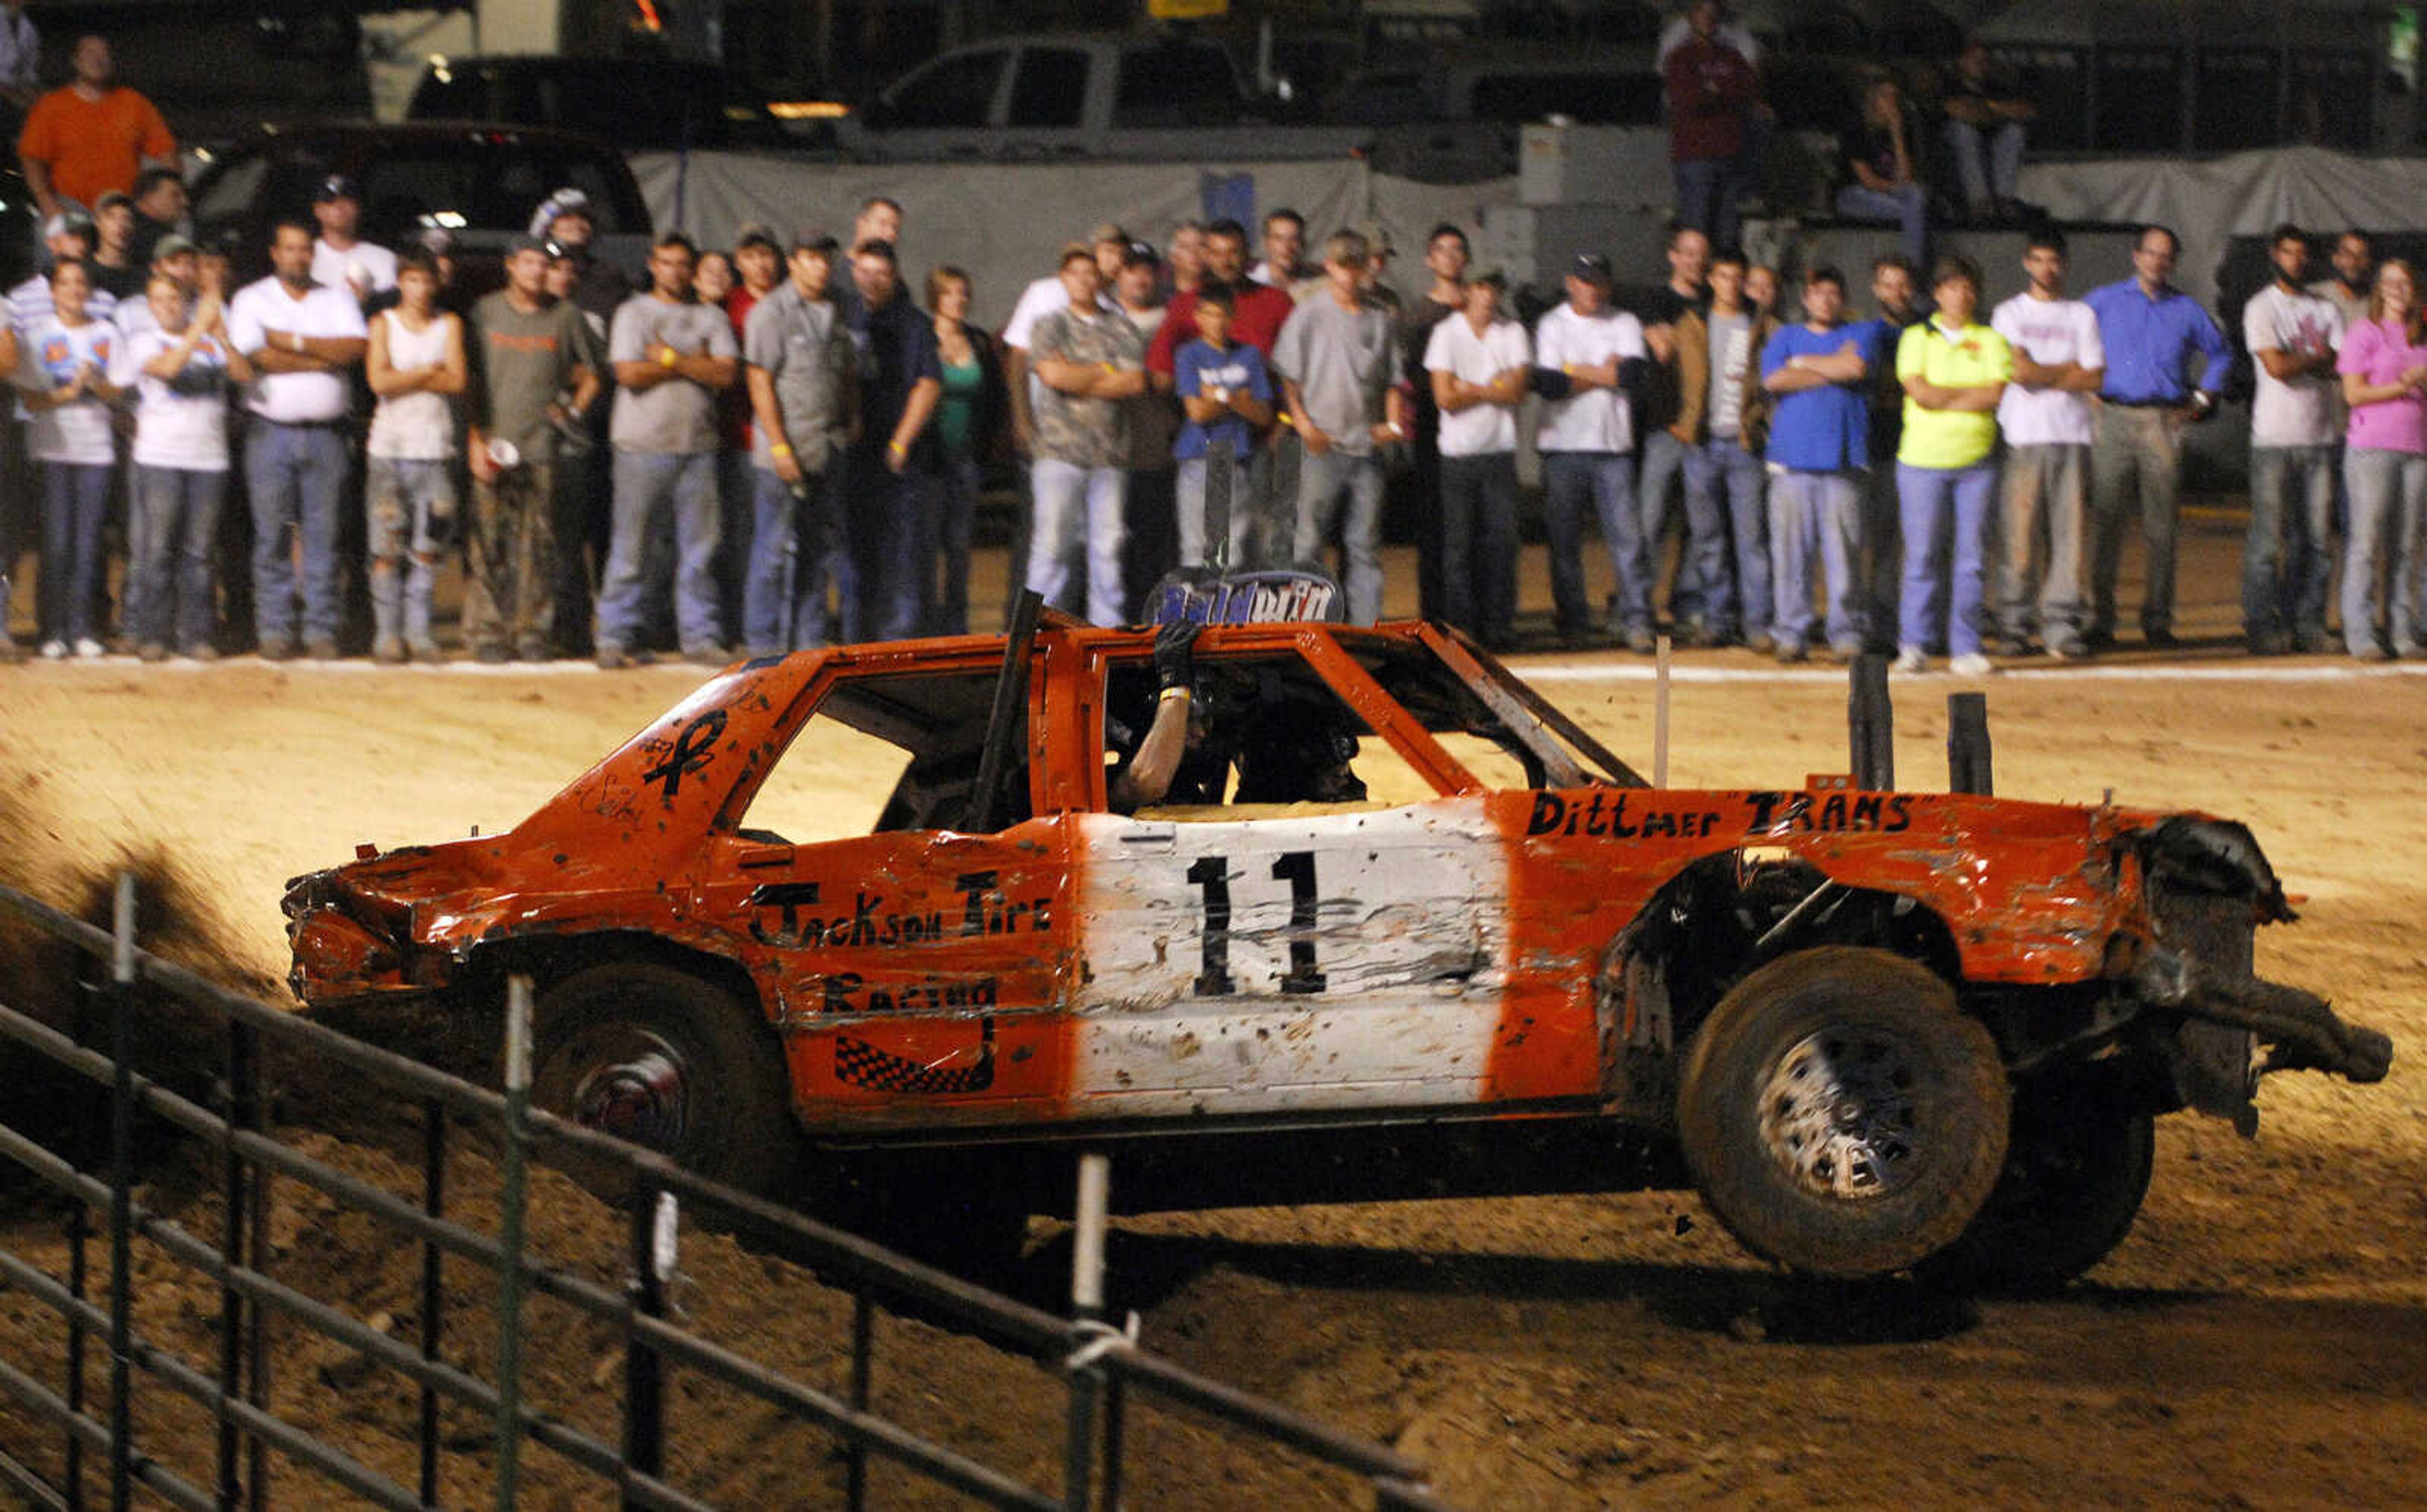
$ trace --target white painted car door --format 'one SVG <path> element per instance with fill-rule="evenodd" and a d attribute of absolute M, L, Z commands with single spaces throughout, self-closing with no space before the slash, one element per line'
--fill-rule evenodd
<path fill-rule="evenodd" d="M 1467 1103 L 1476 1097 L 1499 1018 L 1506 962 L 1507 854 L 1476 797 L 1400 805 L 1290 805 L 1176 820 L 1083 815 L 1073 837 L 1081 867 L 1078 968 L 1072 973 L 1074 1112 L 1084 1118 L 1347 1110 Z"/>

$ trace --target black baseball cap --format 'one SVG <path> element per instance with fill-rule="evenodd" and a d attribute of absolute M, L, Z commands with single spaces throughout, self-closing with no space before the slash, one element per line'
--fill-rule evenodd
<path fill-rule="evenodd" d="M 1571 275 L 1592 283 L 1606 285 L 1612 283 L 1614 276 L 1610 260 L 1604 252 L 1580 252 L 1574 257 L 1570 271 Z"/>
<path fill-rule="evenodd" d="M 1160 266 L 1162 259 L 1159 251 L 1151 244 L 1143 240 L 1131 240 L 1124 250 L 1122 261 L 1124 267 L 1146 266 Z"/>
<path fill-rule="evenodd" d="M 316 191 L 314 201 L 316 204 L 341 199 L 361 200 L 360 185 L 354 177 L 340 173 L 333 173 L 322 180 Z"/>

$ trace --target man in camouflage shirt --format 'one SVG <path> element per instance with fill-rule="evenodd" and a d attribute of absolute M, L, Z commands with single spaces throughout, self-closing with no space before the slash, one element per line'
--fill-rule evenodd
<path fill-rule="evenodd" d="M 1033 481 L 1034 506 L 1026 584 L 1054 607 L 1068 610 L 1083 541 L 1087 619 L 1109 626 L 1123 621 L 1124 466 L 1130 419 L 1123 402 L 1146 391 L 1145 342 L 1129 317 L 1099 306 L 1102 276 L 1090 245 L 1073 242 L 1063 249 L 1059 277 L 1069 303 L 1039 319 L 1032 336 L 1030 367 L 1044 389 L 1035 405 Z"/>

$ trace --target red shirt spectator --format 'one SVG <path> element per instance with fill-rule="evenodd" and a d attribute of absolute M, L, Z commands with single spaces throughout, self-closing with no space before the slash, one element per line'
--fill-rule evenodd
<path fill-rule="evenodd" d="M 1235 302 L 1230 339 L 1254 347 L 1269 360 L 1280 330 L 1295 308 L 1295 301 L 1283 289 L 1258 284 L 1233 285 Z M 1195 313 L 1198 297 L 1194 291 L 1174 294 L 1148 353 L 1148 370 L 1169 377 L 1174 372 L 1174 359 L 1178 347 L 1197 338 Z"/>
<path fill-rule="evenodd" d="M 1748 112 L 1762 97 L 1758 74 L 1745 57 L 1715 34 L 1697 25 L 1695 34 L 1670 55 L 1663 70 L 1670 129 L 1671 161 L 1687 162 L 1736 158 L 1745 152 Z"/>
<path fill-rule="evenodd" d="M 23 171 L 44 217 L 57 214 L 62 198 L 91 207 L 107 190 L 131 191 L 140 170 L 150 161 L 174 165 L 176 141 L 156 108 L 138 91 L 113 84 L 114 66 L 108 41 L 97 36 L 85 36 L 75 43 L 73 82 L 40 98 L 28 115 L 18 143 Z"/>

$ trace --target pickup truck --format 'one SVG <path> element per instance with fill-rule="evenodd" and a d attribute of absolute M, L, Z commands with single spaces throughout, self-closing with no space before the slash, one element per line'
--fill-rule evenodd
<path fill-rule="evenodd" d="M 950 50 L 901 77 L 837 126 L 838 142 L 849 155 L 870 161 L 1035 161 L 1078 158 L 1298 158 L 1342 156 L 1361 149 L 1373 133 L 1364 128 L 1284 124 L 1279 104 L 1259 102 L 1245 89 L 1230 55 L 1211 40 L 1165 34 L 1061 33 L 1001 37 Z"/>

